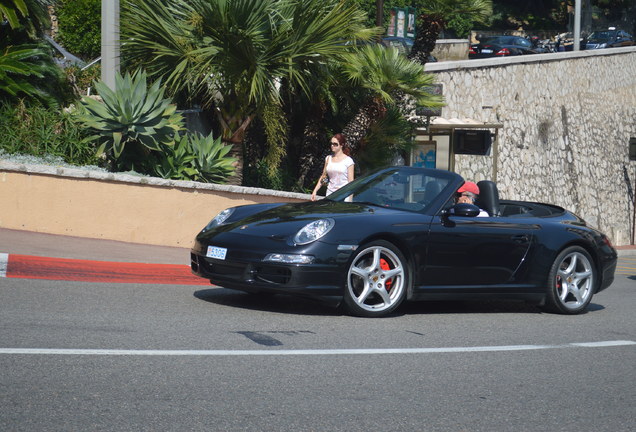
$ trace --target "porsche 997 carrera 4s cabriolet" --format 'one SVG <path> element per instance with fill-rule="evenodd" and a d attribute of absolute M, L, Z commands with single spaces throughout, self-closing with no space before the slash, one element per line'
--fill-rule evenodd
<path fill-rule="evenodd" d="M 516 299 L 535 302 L 556 313 L 576 314 L 585 310 L 594 295 L 612 284 L 618 256 L 607 237 L 574 214 L 556 205 L 499 199 L 496 184 L 490 181 L 477 182 L 480 192 L 475 204 L 457 203 L 457 191 L 465 182 L 459 174 L 441 170 L 407 167 L 389 167 L 359 178 L 320 201 L 245 205 L 223 210 L 197 235 L 191 253 L 191 271 L 219 286 L 251 293 L 274 293 L 307 296 L 345 307 L 353 315 L 375 317 L 391 314 L 405 300 L 489 299 Z"/>

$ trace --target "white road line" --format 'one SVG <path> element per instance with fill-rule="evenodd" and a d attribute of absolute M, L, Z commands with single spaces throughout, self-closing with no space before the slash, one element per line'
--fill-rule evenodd
<path fill-rule="evenodd" d="M 609 341 L 574 343 L 558 345 L 521 345 L 499 346 L 461 347 L 372 349 L 327 349 L 321 350 L 317 349 L 297 350 L 129 350 L 107 349 L 57 349 L 35 348 L 0 348 L 0 354 L 43 355 L 93 355 L 116 356 L 290 356 L 313 355 L 368 355 L 391 354 L 421 354 L 490 352 L 540 350 L 574 348 L 597 348 L 636 345 L 636 341 Z"/>
<path fill-rule="evenodd" d="M 5 253 L 0 253 L 0 277 L 6 277 L 8 262 L 8 260 L 9 254 Z"/>

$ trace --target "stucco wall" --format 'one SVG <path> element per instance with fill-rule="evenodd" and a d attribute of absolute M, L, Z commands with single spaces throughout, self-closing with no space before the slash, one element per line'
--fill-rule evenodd
<path fill-rule="evenodd" d="M 268 202 L 288 202 L 308 200 L 309 195 L 252 188 L 160 179 L 35 165 L 18 165 L 0 161 L 0 227 L 20 230 L 168 246 L 190 247 L 197 232 L 202 228 L 220 211 L 231 206 Z"/>
<path fill-rule="evenodd" d="M 442 111 L 442 116 L 448 118 L 470 118 L 485 122 L 504 124 L 498 132 L 497 151 L 488 156 L 456 155 L 455 171 L 466 178 L 477 181 L 495 177 L 502 197 L 555 203 L 573 211 L 608 234 L 614 243 L 620 245 L 629 244 L 632 230 L 632 208 L 628 200 L 625 167 L 633 185 L 636 163 L 629 161 L 628 148 L 629 139 L 636 136 L 636 47 L 526 56 L 515 58 L 444 62 L 427 65 L 427 70 L 436 74 L 438 81 L 444 85 L 444 94 L 447 105 Z"/>
<path fill-rule="evenodd" d="M 468 53 L 469 43 L 468 39 L 440 39 L 436 41 L 435 48 L 431 54 L 436 57 L 440 61 L 449 61 L 464 60 L 468 59 Z"/>

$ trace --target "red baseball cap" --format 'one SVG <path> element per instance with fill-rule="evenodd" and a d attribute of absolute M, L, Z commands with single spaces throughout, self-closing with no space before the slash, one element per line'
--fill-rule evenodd
<path fill-rule="evenodd" d="M 479 192 L 479 187 L 475 183 L 468 181 L 466 181 L 457 191 L 457 193 L 468 192 L 470 192 L 476 195 L 479 195 L 480 191 Z"/>

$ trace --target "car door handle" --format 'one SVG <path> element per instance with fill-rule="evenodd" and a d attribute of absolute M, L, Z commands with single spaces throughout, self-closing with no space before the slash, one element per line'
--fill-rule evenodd
<path fill-rule="evenodd" d="M 529 242 L 529 236 L 525 234 L 519 234 L 521 235 L 516 235 L 512 236 L 512 239 L 514 243 L 521 244 L 525 244 Z"/>

